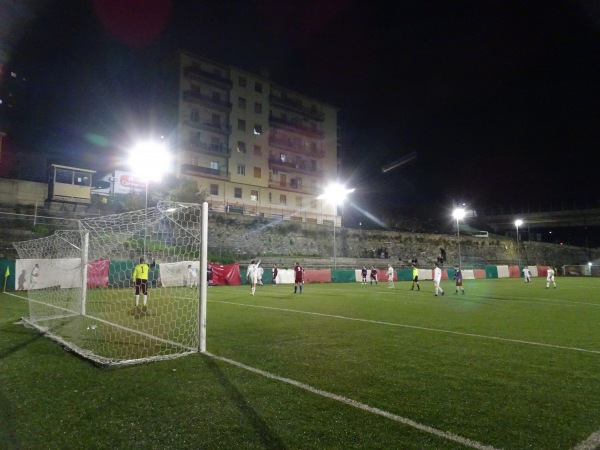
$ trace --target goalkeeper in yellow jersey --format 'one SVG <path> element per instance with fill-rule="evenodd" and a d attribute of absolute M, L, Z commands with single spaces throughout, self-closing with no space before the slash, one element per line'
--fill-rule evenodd
<path fill-rule="evenodd" d="M 146 264 L 144 257 L 141 257 L 139 261 L 141 261 L 135 267 L 132 274 L 132 280 L 135 284 L 135 303 L 136 309 L 139 305 L 140 290 L 143 295 L 143 305 L 142 310 L 145 311 L 147 310 L 147 288 L 148 276 L 150 268 L 156 267 L 154 259 L 150 265 Z"/>

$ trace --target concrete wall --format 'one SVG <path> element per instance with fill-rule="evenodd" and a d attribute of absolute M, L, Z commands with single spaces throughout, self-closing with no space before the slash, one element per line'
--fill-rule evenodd
<path fill-rule="evenodd" d="M 10 204 L 33 205 L 43 205 L 48 196 L 48 188 L 46 183 L 33 182 L 29 181 L 17 180 L 0 178 L 0 204 Z"/>

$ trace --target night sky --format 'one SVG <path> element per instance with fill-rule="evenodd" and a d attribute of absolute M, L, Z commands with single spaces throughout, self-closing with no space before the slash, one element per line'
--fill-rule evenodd
<path fill-rule="evenodd" d="M 450 207 L 456 202 L 481 207 L 507 206 L 535 208 L 549 204 L 599 203 L 596 155 L 600 146 L 600 4 L 591 0 L 554 1 L 550 0 L 399 1 L 311 0 L 292 2 L 277 0 L 232 1 L 170 1 L 146 0 L 87 2 L 77 1 L 34 2 L 33 17 L 20 31 L 11 51 L 11 64 L 27 73 L 28 89 L 23 103 L 26 114 L 14 142 L 40 153 L 47 152 L 77 159 L 94 170 L 116 162 L 124 137 L 134 129 L 142 131 L 162 123 L 160 108 L 164 92 L 164 75 L 160 68 L 174 49 L 180 48 L 257 73 L 267 71 L 274 82 L 339 107 L 343 164 L 342 180 L 356 189 L 355 201 L 365 207 L 413 215 L 432 207 Z M 417 157 L 384 174 L 381 167 L 412 153 Z"/>

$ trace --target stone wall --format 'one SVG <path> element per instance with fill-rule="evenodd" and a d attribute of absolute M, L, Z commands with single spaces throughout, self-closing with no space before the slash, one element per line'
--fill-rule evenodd
<path fill-rule="evenodd" d="M 310 260 L 315 264 L 332 265 L 333 247 L 333 227 L 320 225 L 291 222 L 278 222 L 238 215 L 211 213 L 209 220 L 209 248 L 213 254 L 223 253 L 234 254 L 239 261 L 246 261 L 255 257 L 276 261 L 281 258 Z M 448 265 L 458 264 L 458 248 L 456 235 L 428 234 L 391 231 L 372 231 L 336 228 L 336 246 L 337 266 L 345 267 L 345 259 L 378 260 L 387 259 L 398 267 L 409 266 L 412 259 L 417 258 L 420 264 L 425 266 L 432 265 L 440 254 L 444 254 Z M 600 258 L 600 251 L 538 242 L 521 241 L 518 255 L 515 239 L 491 235 L 488 239 L 460 235 L 461 260 L 463 268 L 482 267 L 488 264 L 517 264 L 518 258 L 522 264 L 561 266 L 565 264 L 585 264 L 588 260 Z"/>

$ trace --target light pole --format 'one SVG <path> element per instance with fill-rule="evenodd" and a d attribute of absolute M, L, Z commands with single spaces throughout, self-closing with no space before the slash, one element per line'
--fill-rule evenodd
<path fill-rule="evenodd" d="M 159 181 L 165 173 L 169 170 L 171 163 L 171 156 L 167 150 L 166 145 L 161 142 L 146 141 L 137 143 L 130 152 L 129 157 L 129 165 L 132 171 L 135 176 L 143 179 L 145 183 L 145 218 L 144 229 L 143 256 L 146 257 L 146 249 L 148 218 L 148 189 L 149 181 Z"/>
<path fill-rule="evenodd" d="M 333 214 L 333 256 L 334 270 L 336 267 L 336 258 L 337 254 L 336 241 L 336 228 L 337 206 L 342 204 L 348 194 L 354 192 L 356 189 L 348 189 L 344 186 L 338 183 L 331 183 L 317 199 L 326 201 L 333 205 L 334 209 Z"/>
<path fill-rule="evenodd" d="M 461 257 L 460 238 L 460 234 L 459 221 L 464 218 L 466 213 L 464 209 L 462 208 L 456 208 L 453 212 L 453 216 L 456 220 L 457 226 L 457 243 L 458 247 L 459 269 L 462 269 L 461 262 Z"/>
<path fill-rule="evenodd" d="M 524 222 L 520 219 L 516 219 L 518 220 L 515 220 L 516 232 L 517 247 L 518 267 L 520 267 L 520 262 L 519 243 L 519 228 L 523 223 Z"/>

